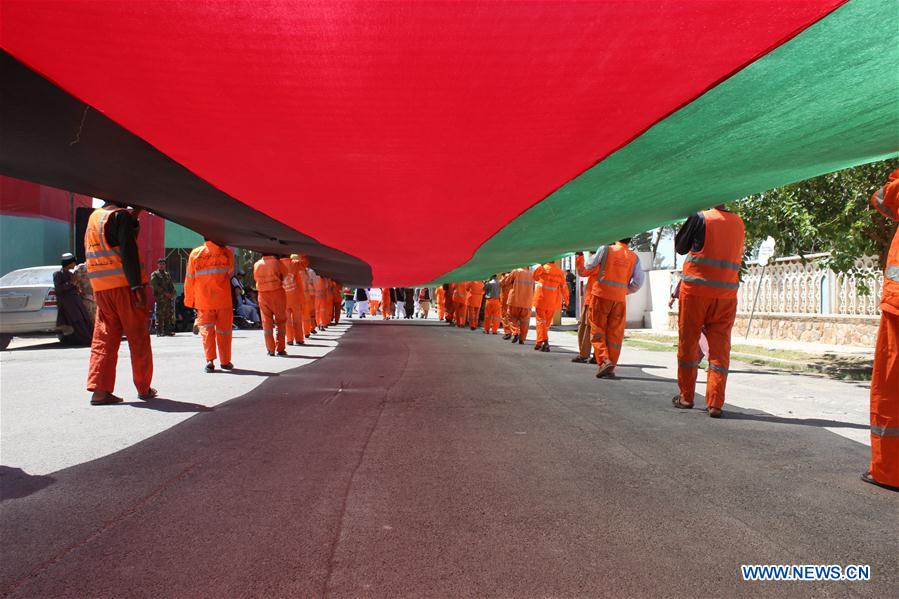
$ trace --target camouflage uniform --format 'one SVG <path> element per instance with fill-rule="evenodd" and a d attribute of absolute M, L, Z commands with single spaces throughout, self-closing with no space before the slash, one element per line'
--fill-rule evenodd
<path fill-rule="evenodd" d="M 166 271 L 155 270 L 151 275 L 150 282 L 156 303 L 156 330 L 157 336 L 161 336 L 170 334 L 174 334 L 175 326 L 174 298 L 175 292 L 175 287 L 170 274 Z"/>

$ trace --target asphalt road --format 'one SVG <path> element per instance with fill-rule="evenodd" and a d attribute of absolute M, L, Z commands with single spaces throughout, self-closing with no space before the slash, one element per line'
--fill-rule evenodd
<path fill-rule="evenodd" d="M 330 353 L 307 365 L 281 372 L 242 396 L 210 408 L 119 452 L 6 487 L 0 514 L 0 594 L 39 597 L 462 597 L 593 597 L 894 596 L 899 584 L 899 495 L 858 482 L 857 475 L 868 459 L 868 448 L 817 426 L 773 420 L 750 410 L 734 408 L 716 422 L 699 410 L 682 411 L 671 408 L 672 382 L 647 374 L 641 364 L 621 364 L 618 381 L 599 381 L 563 352 L 539 353 L 480 334 L 436 324 L 368 322 L 353 324 Z M 742 582 L 740 564 L 870 564 L 871 582 Z"/>

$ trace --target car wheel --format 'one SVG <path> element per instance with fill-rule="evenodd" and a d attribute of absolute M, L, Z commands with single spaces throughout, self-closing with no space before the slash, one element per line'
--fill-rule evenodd
<path fill-rule="evenodd" d="M 0 350 L 5 350 L 9 345 L 13 337 L 13 335 L 2 334 L 4 335 L 0 335 Z"/>

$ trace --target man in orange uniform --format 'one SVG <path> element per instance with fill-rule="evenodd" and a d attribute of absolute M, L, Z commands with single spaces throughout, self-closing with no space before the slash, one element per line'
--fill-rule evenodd
<path fill-rule="evenodd" d="M 467 283 L 466 288 L 467 314 L 467 321 L 471 330 L 477 330 L 480 310 L 485 291 L 485 286 L 483 281 L 473 281 Z"/>
<path fill-rule="evenodd" d="M 142 268 L 136 240 L 139 228 L 137 218 L 141 209 L 127 210 L 118 204 L 107 202 L 90 215 L 85 234 L 86 265 L 97 308 L 87 381 L 87 390 L 92 392 L 91 405 L 107 405 L 121 402 L 122 398 L 114 395 L 117 358 L 122 335 L 126 336 L 130 349 L 133 380 L 140 399 L 150 400 L 158 394 L 151 386 L 153 363 L 149 331 L 149 312 L 147 307 L 146 286 L 148 279 Z"/>
<path fill-rule="evenodd" d="M 444 284 L 445 323 L 454 326 L 455 306 L 453 299 L 455 295 L 455 289 L 456 283 Z"/>
<path fill-rule="evenodd" d="M 504 333 L 502 337 L 503 340 L 509 340 L 512 336 L 511 321 L 509 315 L 509 307 L 508 300 L 511 289 L 511 284 L 507 278 L 510 273 L 506 272 L 500 276 L 499 280 L 501 291 L 500 299 L 501 309 L 501 321 Z"/>
<path fill-rule="evenodd" d="M 381 302 L 382 319 L 387 320 L 392 318 L 393 310 L 394 307 L 392 301 L 391 292 L 391 288 L 381 288 L 382 295 Z"/>
<path fill-rule="evenodd" d="M 592 291 L 591 307 L 589 315 L 589 326 L 594 353 L 598 367 L 597 378 L 612 375 L 619 358 L 623 341 L 626 318 L 626 296 L 638 290 L 644 282 L 644 275 L 637 255 L 628 248 L 630 237 L 607 246 L 600 246 L 586 267 L 587 272 L 598 269 Z"/>
<path fill-rule="evenodd" d="M 313 276 L 315 312 L 315 320 L 318 330 L 322 331 L 326 330 L 330 320 L 332 302 L 330 296 L 330 283 L 327 278 L 315 273 Z"/>
<path fill-rule="evenodd" d="M 709 346 L 709 365 L 706 400 L 709 417 L 720 418 L 724 402 L 731 343 L 731 331 L 735 320 L 740 269 L 744 251 L 744 225 L 742 219 L 721 206 L 691 215 L 676 235 L 675 248 L 678 254 L 686 254 L 679 298 L 678 384 L 680 393 L 672 399 L 674 407 L 688 409 L 693 407 L 699 357 L 699 339 L 704 327 Z"/>
<path fill-rule="evenodd" d="M 529 330 L 530 317 L 534 296 L 534 279 L 531 270 L 527 268 L 517 268 L 503 278 L 503 284 L 509 286 L 508 305 L 509 320 L 512 333 L 511 342 L 515 343 L 524 344 Z"/>
<path fill-rule="evenodd" d="M 280 260 L 286 272 L 282 284 L 285 291 L 286 311 L 285 315 L 286 323 L 286 345 L 301 345 L 305 343 L 304 307 L 305 301 L 305 290 L 301 273 L 305 270 L 298 254 L 294 254 L 289 257 L 284 257 Z"/>
<path fill-rule="evenodd" d="M 453 292 L 454 318 L 456 326 L 460 328 L 464 327 L 467 323 L 468 317 L 468 299 L 467 282 L 461 282 L 454 285 Z"/>
<path fill-rule="evenodd" d="M 885 265 L 883 289 L 880 307 L 882 312 L 876 347 L 870 390 L 871 422 L 871 443 L 872 457 L 869 471 L 861 476 L 865 481 L 899 491 L 899 229 L 894 234 Z M 881 214 L 893 220 L 899 220 L 899 168 L 890 174 L 887 184 L 873 194 L 870 202 Z"/>
<path fill-rule="evenodd" d="M 205 371 L 214 373 L 218 347 L 218 356 L 222 368 L 226 370 L 234 369 L 231 358 L 233 319 L 233 310 L 230 280 L 233 273 L 233 255 L 227 247 L 219 245 L 206 238 L 203 245 L 192 250 L 188 260 L 184 286 L 184 305 L 197 310 L 196 325 L 200 331 L 206 362 Z"/>
<path fill-rule="evenodd" d="M 487 334 L 491 333 L 495 335 L 498 333 L 502 313 L 501 296 L 501 288 L 496 276 L 494 273 L 484 286 L 484 294 L 486 299 L 485 308 L 484 333 Z"/>
<path fill-rule="evenodd" d="M 335 325 L 339 324 L 343 299 L 343 287 L 336 281 L 332 281 L 331 288 L 332 311 L 331 320 Z"/>
<path fill-rule="evenodd" d="M 553 318 L 554 312 L 562 306 L 567 306 L 569 299 L 568 287 L 564 272 L 554 262 L 548 262 L 537 268 L 534 273 L 534 278 L 536 285 L 534 300 L 536 319 L 536 331 L 537 337 L 534 349 L 546 352 L 550 351 L 548 340 L 548 332 Z"/>
<path fill-rule="evenodd" d="M 438 321 L 444 320 L 445 314 L 445 290 L 443 285 L 438 285 L 435 290 L 435 294 L 437 306 L 437 317 Z"/>
<path fill-rule="evenodd" d="M 572 358 L 572 362 L 579 363 L 597 363 L 596 357 L 590 358 L 592 347 L 592 339 L 590 321 L 591 314 L 590 309 L 593 299 L 593 289 L 601 267 L 597 266 L 591 269 L 585 268 L 585 260 L 582 252 L 576 252 L 576 267 L 578 275 L 587 279 L 584 288 L 583 304 L 578 324 L 577 334 L 578 338 L 579 355 Z"/>
<path fill-rule="evenodd" d="M 258 293 L 258 303 L 261 316 L 266 348 L 269 356 L 274 356 L 276 352 L 280 356 L 286 356 L 286 296 L 283 284 L 283 280 L 287 274 L 285 268 L 276 256 L 268 254 L 254 264 L 254 277 Z M 277 327 L 277 341 L 274 335 Z"/>
<path fill-rule="evenodd" d="M 315 286 L 314 281 L 315 273 L 309 266 L 308 258 L 301 254 L 301 259 L 303 266 L 303 272 L 301 273 L 304 283 L 304 297 L 303 320 L 305 336 L 307 339 L 312 334 L 317 333 L 316 325 Z"/>

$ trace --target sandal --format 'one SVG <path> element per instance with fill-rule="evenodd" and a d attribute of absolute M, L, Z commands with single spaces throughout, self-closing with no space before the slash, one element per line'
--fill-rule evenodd
<path fill-rule="evenodd" d="M 158 391 L 151 387 L 144 393 L 139 393 L 138 398 L 145 401 L 156 398 L 158 395 Z"/>
<path fill-rule="evenodd" d="M 681 396 L 678 394 L 672 398 L 672 403 L 676 408 L 685 409 L 692 409 L 694 404 L 686 404 L 681 401 Z"/>
<path fill-rule="evenodd" d="M 123 399 L 109 392 L 108 392 L 100 399 L 91 399 L 90 404 L 93 405 L 111 405 L 121 403 Z"/>

